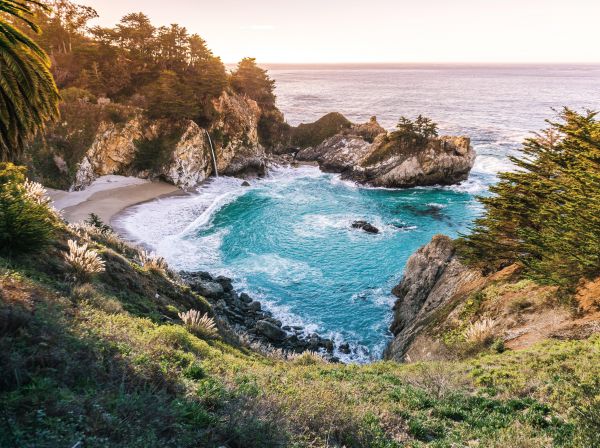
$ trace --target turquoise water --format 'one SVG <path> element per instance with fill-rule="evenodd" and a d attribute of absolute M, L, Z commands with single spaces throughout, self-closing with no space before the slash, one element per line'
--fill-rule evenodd
<path fill-rule="evenodd" d="M 438 232 L 453 236 L 465 231 L 478 209 L 470 193 L 450 188 L 430 188 L 403 190 L 363 188 L 340 180 L 337 175 L 325 174 L 312 167 L 276 170 L 269 179 L 254 181 L 250 188 L 241 187 L 239 179 L 221 178 L 206 185 L 198 196 L 169 199 L 141 206 L 129 218 L 128 227 L 130 234 L 144 234 L 175 267 L 226 274 L 234 278 L 238 287 L 264 302 L 286 324 L 306 326 L 307 332 L 315 331 L 333 338 L 338 343 L 349 342 L 354 352 L 346 360 L 365 361 L 379 356 L 390 336 L 388 330 L 394 298 L 390 291 L 400 279 L 405 262 L 412 253 Z M 350 227 L 354 220 L 367 220 L 381 230 L 375 235 Z M 168 236 L 164 230 L 152 235 L 148 229 L 169 228 L 166 221 L 186 223 Z"/>
<path fill-rule="evenodd" d="M 408 256 L 438 232 L 453 236 L 466 229 L 479 210 L 472 195 L 486 193 L 499 171 L 513 169 L 507 156 L 516 154 L 524 138 L 545 126 L 544 119 L 553 118 L 552 108 L 600 109 L 600 66 L 502 65 L 481 66 L 421 65 L 378 66 L 274 67 L 270 72 L 277 83 L 278 104 L 291 124 L 313 121 L 329 111 L 339 111 L 358 123 L 375 114 L 382 125 L 392 129 L 401 114 L 413 117 L 423 113 L 439 123 L 441 134 L 468 135 L 478 155 L 469 179 L 460 186 L 445 188 L 390 190 L 359 188 L 314 168 L 278 169 L 266 179 L 252 182 L 252 188 L 241 187 L 238 179 L 220 178 L 202 186 L 196 194 L 148 203 L 134 208 L 121 224 L 134 238 L 154 248 L 176 269 L 205 270 L 234 277 L 238 288 L 247 291 L 268 306 L 284 323 L 306 325 L 307 332 L 314 331 L 351 343 L 355 353 L 343 359 L 363 361 L 378 357 L 389 339 L 388 329 L 394 300 L 390 289 L 399 281 Z M 366 219 L 383 230 L 375 236 L 349 228 L 353 220 Z"/>

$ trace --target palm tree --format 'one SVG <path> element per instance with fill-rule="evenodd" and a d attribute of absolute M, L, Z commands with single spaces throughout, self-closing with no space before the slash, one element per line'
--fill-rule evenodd
<path fill-rule="evenodd" d="M 38 34 L 40 28 L 32 21 L 33 11 L 32 6 L 48 9 L 42 3 L 32 0 L 0 0 L 0 160 L 17 160 L 20 156 L 27 140 L 43 129 L 45 122 L 58 116 L 58 108 L 59 94 L 50 71 L 50 62 L 47 55 L 37 44 L 21 31 L 15 27 L 15 23 L 22 23 Z"/>

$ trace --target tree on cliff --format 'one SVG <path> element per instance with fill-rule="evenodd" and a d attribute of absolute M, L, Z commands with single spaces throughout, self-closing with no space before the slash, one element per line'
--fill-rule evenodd
<path fill-rule="evenodd" d="M 481 198 L 486 213 L 475 222 L 474 230 L 460 242 L 461 249 L 467 260 L 482 266 L 490 266 L 495 269 L 517 262 L 523 265 L 527 274 L 538 281 L 559 286 L 568 291 L 574 287 L 581 278 L 593 279 L 600 275 L 600 124 L 594 111 L 580 114 L 566 108 L 559 115 L 559 122 L 549 121 L 549 129 L 527 140 L 522 150 L 523 157 L 511 159 L 519 170 L 500 174 L 500 182 L 490 189 L 494 196 Z"/>
<path fill-rule="evenodd" d="M 403 116 L 401 116 L 394 132 L 391 135 L 392 140 L 398 141 L 399 140 L 413 140 L 418 143 L 424 144 L 430 138 L 438 136 L 437 123 L 434 122 L 429 118 L 419 114 L 415 121 L 413 121 Z"/>
<path fill-rule="evenodd" d="M 26 141 L 43 128 L 46 121 L 58 116 L 58 92 L 49 69 L 50 62 L 45 52 L 30 38 L 14 26 L 14 22 L 21 22 L 36 33 L 40 29 L 32 20 L 33 11 L 28 3 L 37 4 L 37 2 L 26 2 L 14 0 L 0 0 L 0 12 L 4 13 L 0 18 L 0 160 L 14 160 L 18 158 Z"/>
<path fill-rule="evenodd" d="M 275 104 L 275 97 L 274 93 L 275 81 L 268 76 L 267 71 L 257 66 L 255 58 L 244 58 L 238 64 L 237 68 L 231 75 L 230 84 L 235 91 L 246 95 L 257 102 L 261 108 L 273 108 Z"/>

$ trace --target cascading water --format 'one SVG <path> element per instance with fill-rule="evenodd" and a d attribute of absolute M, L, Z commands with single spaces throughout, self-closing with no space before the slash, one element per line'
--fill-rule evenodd
<path fill-rule="evenodd" d="M 216 160 L 216 156 L 214 150 L 214 149 L 210 135 L 206 129 L 205 128 L 205 132 L 208 139 L 209 145 L 211 149 L 212 158 L 215 177 L 219 177 Z"/>

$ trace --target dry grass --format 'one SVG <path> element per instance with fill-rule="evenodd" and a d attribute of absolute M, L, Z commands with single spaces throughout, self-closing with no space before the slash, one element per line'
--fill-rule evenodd
<path fill-rule="evenodd" d="M 89 277 L 94 274 L 104 272 L 105 268 L 105 264 L 96 251 L 88 248 L 88 243 L 80 245 L 74 240 L 68 240 L 69 252 L 64 254 L 64 257 L 67 262 L 75 272 L 78 279 L 81 280 Z"/>
<path fill-rule="evenodd" d="M 191 309 L 190 311 L 178 313 L 179 318 L 183 321 L 184 325 L 193 333 L 202 338 L 216 338 L 218 334 L 217 328 L 214 319 L 207 314 L 203 314 L 196 310 Z"/>
<path fill-rule="evenodd" d="M 488 342 L 493 338 L 494 332 L 495 321 L 490 318 L 485 318 L 470 324 L 468 328 L 465 331 L 464 335 L 467 340 L 471 342 L 482 343 Z"/>
<path fill-rule="evenodd" d="M 161 273 L 166 274 L 168 270 L 168 265 L 164 258 L 157 255 L 153 252 L 149 252 L 144 250 L 141 250 L 138 257 L 141 264 L 145 269 L 152 271 Z"/>

